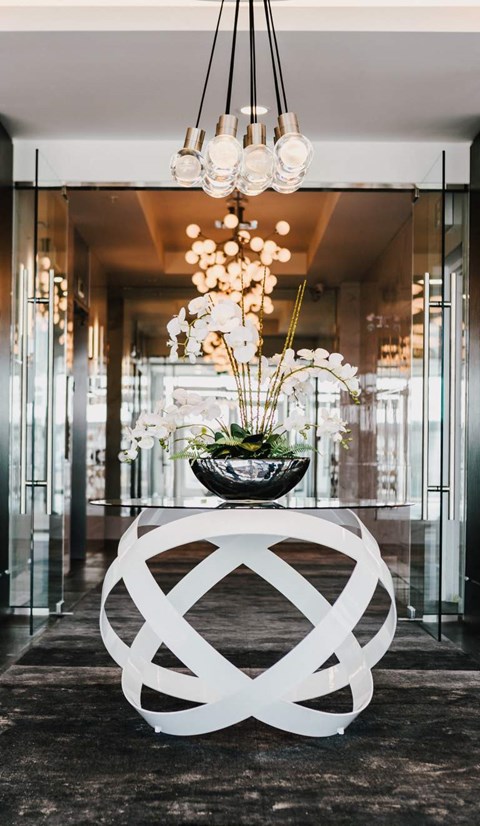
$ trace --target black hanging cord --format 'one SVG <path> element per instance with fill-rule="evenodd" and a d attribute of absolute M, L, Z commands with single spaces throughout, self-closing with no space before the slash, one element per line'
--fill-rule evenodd
<path fill-rule="evenodd" d="M 282 112 L 282 107 L 280 95 L 280 91 L 277 73 L 274 49 L 273 44 L 269 10 L 268 4 L 267 0 L 263 0 L 264 6 L 267 30 L 270 49 L 274 82 L 275 92 L 277 107 L 277 112 L 279 116 Z"/>
<path fill-rule="evenodd" d="M 256 67 L 255 29 L 255 23 L 254 0 L 249 0 L 249 18 L 250 40 L 250 106 L 251 110 L 250 115 L 250 123 L 257 123 L 257 90 Z"/>
<path fill-rule="evenodd" d="M 223 9 L 225 0 L 222 0 L 219 13 L 215 32 L 210 56 L 204 85 L 202 94 L 197 119 L 195 125 L 197 129 L 199 126 L 201 116 L 206 92 L 207 88 L 212 64 L 219 30 Z"/>
<path fill-rule="evenodd" d="M 236 3 L 232 43 L 230 65 L 227 94 L 225 113 L 230 114 L 233 81 L 235 57 L 238 23 L 240 0 L 236 0 Z"/>
<path fill-rule="evenodd" d="M 284 107 L 285 112 L 289 111 L 288 107 L 282 70 L 280 58 L 277 38 L 276 34 L 270 0 L 266 0 L 268 6 L 272 33 L 276 56 L 277 60 L 278 70 L 282 92 Z"/>

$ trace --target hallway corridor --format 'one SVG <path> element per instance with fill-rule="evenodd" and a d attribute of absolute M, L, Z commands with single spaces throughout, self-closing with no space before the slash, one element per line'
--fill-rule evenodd
<path fill-rule="evenodd" d="M 60 825 L 113 824 L 124 826 L 150 824 L 217 824 L 223 826 L 278 824 L 329 826 L 430 826 L 472 824 L 478 821 L 478 793 L 480 758 L 480 663 L 449 642 L 437 642 L 414 623 L 400 622 L 393 645 L 374 672 L 375 692 L 370 708 L 353 723 L 344 736 L 312 740 L 289 735 L 251 719 L 230 729 L 191 739 L 156 735 L 126 703 L 120 688 L 120 674 L 103 647 L 98 630 L 99 585 L 74 606 L 74 613 L 56 621 L 0 679 L 0 820 L 2 824 Z M 219 584 L 188 615 L 192 624 L 235 663 L 252 675 L 267 667 L 308 631 L 308 622 L 267 585 L 243 568 Z M 339 555 L 285 543 L 279 552 L 334 601 L 349 574 L 348 563 Z M 206 544 L 172 550 L 151 568 L 167 592 L 210 548 Z M 116 589 L 108 612 L 117 631 L 130 642 L 141 621 L 126 591 Z M 359 640 L 380 623 L 385 603 L 380 590 L 356 633 Z M 328 709 L 349 707 L 349 692 L 340 692 L 321 706 Z M 181 668 L 168 651 L 160 651 L 154 662 Z M 180 709 L 179 701 L 162 696 L 162 708 Z"/>

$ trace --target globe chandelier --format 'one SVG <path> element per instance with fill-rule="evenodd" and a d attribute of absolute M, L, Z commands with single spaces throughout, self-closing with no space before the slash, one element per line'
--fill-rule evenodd
<path fill-rule="evenodd" d="M 297 115 L 289 110 L 270 0 L 263 0 L 278 116 L 278 123 L 274 130 L 274 149 L 267 146 L 266 125 L 258 121 L 255 20 L 255 0 L 248 0 L 249 20 L 250 98 L 250 121 L 243 139 L 243 147 L 237 138 L 238 118 L 231 113 L 231 103 L 235 63 L 240 0 L 235 0 L 235 8 L 225 111 L 219 118 L 214 136 L 207 144 L 202 153 L 205 133 L 200 127 L 200 123 L 221 21 L 225 0 L 222 0 L 195 127 L 187 128 L 184 145 L 171 159 L 171 173 L 175 182 L 184 187 L 201 187 L 209 196 L 219 198 L 227 197 L 236 189 L 248 196 L 256 196 L 270 187 L 282 194 L 293 193 L 301 186 L 313 157 L 311 142 L 300 132 Z"/>

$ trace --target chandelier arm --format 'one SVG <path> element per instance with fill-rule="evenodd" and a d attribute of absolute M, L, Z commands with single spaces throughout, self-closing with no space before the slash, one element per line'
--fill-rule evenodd
<path fill-rule="evenodd" d="M 221 0 L 221 4 L 216 27 L 206 75 L 196 122 L 196 127 L 198 129 L 203 108 L 204 101 L 209 80 L 213 59 L 217 41 L 220 24 L 225 0 Z"/>
<path fill-rule="evenodd" d="M 272 66 L 273 75 L 277 108 L 278 115 L 282 114 L 282 107 L 280 95 L 280 91 L 277 73 L 274 50 L 268 5 L 267 0 L 263 0 L 264 6 L 266 23 L 269 43 Z"/>
<path fill-rule="evenodd" d="M 288 107 L 286 95 L 282 68 L 281 64 L 278 44 L 274 22 L 273 15 L 271 7 L 271 0 L 266 0 L 268 6 L 273 39 L 277 61 L 280 81 L 281 86 L 284 105 L 285 109 L 283 111 L 288 112 Z"/>
<path fill-rule="evenodd" d="M 228 81 L 227 94 L 225 113 L 230 114 L 232 91 L 234 71 L 236 46 L 240 0 L 236 0 L 234 23 L 231 52 L 230 65 Z"/>

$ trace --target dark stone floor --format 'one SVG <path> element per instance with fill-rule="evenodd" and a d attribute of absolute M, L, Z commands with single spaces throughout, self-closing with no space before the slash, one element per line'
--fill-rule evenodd
<path fill-rule="evenodd" d="M 119 671 L 103 647 L 98 632 L 99 587 L 76 604 L 73 615 L 57 621 L 18 661 L 0 676 L 0 822 L 2 826 L 111 824 L 138 826 L 149 824 L 217 824 L 221 826 L 287 824 L 325 826 L 474 826 L 480 822 L 480 674 L 478 662 L 450 641 L 438 643 L 414 623 L 400 623 L 393 645 L 374 672 L 375 692 L 371 705 L 341 736 L 319 739 L 292 736 L 251 719 L 226 730 L 190 739 L 155 735 L 123 698 Z M 303 636 L 310 626 L 305 619 L 268 585 L 242 567 L 219 584 L 188 613 L 189 621 L 235 663 L 253 674 L 269 666 Z M 349 575 L 348 563 L 338 554 L 288 545 L 279 551 L 333 601 Z M 173 551 L 151 565 L 166 591 L 209 549 L 204 546 Z M 118 587 L 108 605 L 112 623 L 128 642 L 142 622 L 125 589 Z M 387 603 L 380 589 L 355 633 L 363 643 L 379 625 Z M 346 690 L 314 707 L 344 709 L 350 703 Z M 152 707 L 180 707 L 171 700 L 145 692 L 144 702 Z M 181 668 L 172 656 L 162 650 L 157 661 Z"/>

